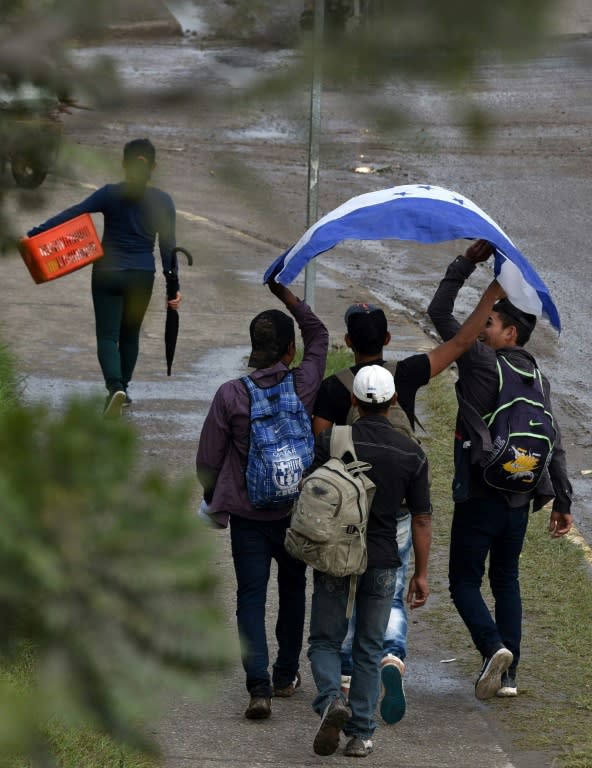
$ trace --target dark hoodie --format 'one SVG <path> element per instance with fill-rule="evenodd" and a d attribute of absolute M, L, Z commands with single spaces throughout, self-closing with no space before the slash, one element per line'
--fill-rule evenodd
<path fill-rule="evenodd" d="M 458 360 L 459 379 L 457 385 L 457 395 L 459 403 L 455 439 L 455 476 L 453 484 L 453 496 L 456 503 L 472 498 L 489 498 L 503 495 L 483 482 L 481 475 L 482 470 L 478 462 L 482 455 L 482 440 L 473 417 L 475 412 L 482 416 L 492 411 L 496 404 L 499 379 L 496 362 L 496 351 L 478 341 Z M 436 329 L 444 341 L 453 337 L 461 326 L 453 314 L 455 299 L 464 282 L 474 270 L 474 265 L 461 255 L 449 266 L 427 310 Z M 548 471 L 528 499 L 534 502 L 534 511 L 554 497 L 553 509 L 563 513 L 570 513 L 572 490 L 567 473 L 565 452 L 562 446 L 560 428 L 555 420 L 557 439 Z M 521 347 L 504 349 L 504 354 L 523 368 L 532 369 L 534 361 L 531 355 Z M 505 499 L 510 506 L 522 506 L 525 502 L 525 494 L 504 494 Z M 547 408 L 552 412 L 549 381 L 543 376 Z"/>

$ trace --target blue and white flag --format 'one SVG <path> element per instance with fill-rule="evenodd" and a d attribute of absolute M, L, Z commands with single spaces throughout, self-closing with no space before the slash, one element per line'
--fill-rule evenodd
<path fill-rule="evenodd" d="M 276 282 L 289 285 L 312 258 L 345 240 L 378 240 L 395 239 L 431 243 L 462 239 L 485 239 L 495 247 L 494 272 L 511 302 L 524 311 L 538 316 L 545 315 L 556 329 L 560 330 L 559 313 L 544 282 L 507 235 L 488 215 L 469 199 L 459 193 L 427 184 L 399 186 L 354 197 L 323 217 L 305 232 L 298 242 L 274 261 L 265 273 L 264 283 L 273 275 Z"/>

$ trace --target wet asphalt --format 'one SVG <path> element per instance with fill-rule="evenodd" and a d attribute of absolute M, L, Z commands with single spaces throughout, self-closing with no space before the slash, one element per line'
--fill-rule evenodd
<path fill-rule="evenodd" d="M 246 371 L 249 319 L 263 308 L 277 305 L 259 280 L 270 260 L 303 232 L 306 176 L 305 95 L 292 110 L 250 105 L 238 114 L 217 103 L 208 112 L 201 97 L 173 115 L 163 107 L 134 106 L 125 112 L 74 117 L 66 129 L 79 148 L 96 150 L 108 165 L 91 171 L 77 160 L 73 174 L 49 177 L 41 209 L 33 214 L 15 206 L 14 223 L 19 232 L 82 197 L 81 183 L 97 185 L 116 178 L 120 147 L 131 135 L 150 133 L 159 148 L 160 167 L 155 182 L 172 192 L 178 205 L 178 242 L 194 252 L 195 266 L 182 269 L 181 329 L 172 377 L 167 378 L 164 359 L 164 285 L 158 283 L 142 330 L 141 353 L 131 392 L 134 404 L 125 417 L 138 426 L 143 466 L 159 466 L 172 477 L 192 471 L 200 428 L 209 402 L 219 384 Z M 466 144 L 449 103 L 429 88 L 417 95 L 415 106 L 426 114 L 402 143 L 376 133 L 347 111 L 343 93 L 327 91 L 326 126 L 340 137 L 326 143 L 321 182 L 323 211 L 368 189 L 423 179 L 464 191 L 510 232 L 556 291 L 566 330 L 558 343 L 549 331 L 541 330 L 536 353 L 558 376 L 558 393 L 567 418 L 566 439 L 575 458 L 574 481 L 581 498 L 590 499 L 589 481 L 577 472 L 591 466 L 586 347 L 590 257 L 584 245 L 591 142 L 589 131 L 590 103 L 580 98 L 590 83 L 590 73 L 559 52 L 517 77 L 494 65 L 482 76 L 482 97 L 498 105 L 504 127 L 493 147 L 477 152 Z M 411 768 L 547 768 L 554 755 L 518 752 L 495 712 L 512 702 L 479 702 L 473 697 L 472 682 L 452 659 L 480 662 L 468 641 L 458 648 L 436 635 L 419 613 L 413 617 L 406 683 L 409 710 L 400 725 L 378 728 L 371 763 L 377 766 L 407 765 Z M 175 697 L 166 700 L 164 720 L 153 730 L 164 749 L 166 768 L 351 765 L 340 753 L 326 759 L 314 755 L 311 744 L 318 721 L 310 706 L 314 687 L 303 655 L 303 688 L 290 700 L 275 700 L 270 721 L 250 722 L 241 716 L 248 701 L 239 665 L 218 677 L 211 698 L 199 703 Z M 2 332 L 21 360 L 27 399 L 44 399 L 58 409 L 70 394 L 103 394 L 96 362 L 88 270 L 36 287 L 15 253 L 5 263 L 4 300 L 0 309 Z M 320 258 L 316 308 L 328 325 L 334 342 L 341 340 L 343 309 L 354 300 L 378 299 L 387 306 L 394 339 L 390 353 L 403 357 L 434 342 L 423 331 L 427 299 L 447 261 L 459 250 L 453 245 L 436 253 L 407 247 L 345 248 Z M 292 53 L 202 49 L 183 42 L 125 45 L 124 77 L 132 84 L 166 85 L 193 66 L 216 87 L 238 92 L 259 73 L 283 65 Z M 211 533 L 217 547 L 229 631 L 234 633 L 234 582 L 227 533 Z M 352 173 L 361 155 L 391 170 L 371 178 Z M 417 145 L 426 122 L 442 122 L 440 134 Z M 441 584 L 430 599 L 435 606 L 448 599 Z M 269 637 L 273 638 L 274 590 L 270 588 Z M 555 244 L 570 255 L 570 270 L 564 269 Z M 550 105 L 568 115 L 559 129 Z M 394 84 L 389 94 L 411 98 L 407 90 Z M 586 509 L 580 500 L 577 511 L 587 531 Z M 124 48 L 111 45 L 106 51 L 124 59 Z M 469 308 L 478 292 L 470 289 L 464 307 Z M 228 177 L 229 152 L 236 162 Z M 239 175 L 250 196 L 235 182 Z"/>

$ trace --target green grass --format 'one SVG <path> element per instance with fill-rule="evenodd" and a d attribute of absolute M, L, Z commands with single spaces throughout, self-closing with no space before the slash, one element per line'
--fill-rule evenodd
<path fill-rule="evenodd" d="M 549 516 L 548 509 L 531 515 L 521 562 L 521 587 L 524 611 L 522 653 L 518 679 L 519 697 L 509 700 L 493 700 L 487 704 L 512 735 L 516 749 L 548 751 L 557 757 L 562 768 L 592 768 L 592 594 L 589 566 L 582 549 L 569 539 L 552 540 L 546 530 Z M 431 583 L 435 598 L 426 615 L 435 632 L 444 633 L 451 646 L 459 649 L 459 666 L 467 676 L 467 685 L 472 685 L 480 660 L 469 635 L 448 598 L 447 587 L 447 552 L 452 511 L 450 484 L 452 473 L 452 443 L 456 403 L 450 376 L 443 375 L 430 382 L 426 395 L 430 434 L 421 440 L 433 469 L 434 538 L 431 571 Z M 486 583 L 483 590 L 491 606 L 492 600 Z"/>
<path fill-rule="evenodd" d="M 13 356 L 0 339 L 0 410 L 6 408 L 19 397 L 19 388 L 21 383 L 16 373 L 15 360 Z"/>

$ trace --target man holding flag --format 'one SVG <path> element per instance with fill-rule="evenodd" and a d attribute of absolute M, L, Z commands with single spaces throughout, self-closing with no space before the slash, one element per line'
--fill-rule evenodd
<path fill-rule="evenodd" d="M 522 609 L 519 582 L 519 559 L 526 531 L 531 500 L 535 511 L 554 498 L 549 527 L 552 538 L 558 538 L 569 532 L 573 521 L 570 511 L 572 490 L 567 474 L 565 455 L 558 430 L 548 473 L 530 493 L 503 493 L 485 483 L 479 461 L 483 453 L 478 432 L 471 428 L 473 411 L 482 416 L 494 410 L 500 385 L 497 351 L 504 350 L 518 366 L 531 366 L 533 360 L 523 348 L 536 324 L 536 316 L 521 310 L 506 298 L 497 302 L 478 339 L 467 352 L 458 359 L 459 379 L 457 386 L 459 405 L 454 449 L 455 473 L 453 484 L 454 514 L 451 533 L 449 571 L 449 587 L 452 599 L 483 658 L 483 664 L 475 684 L 475 695 L 480 699 L 517 696 L 516 672 L 520 657 Z M 453 314 L 455 299 L 464 282 L 484 258 L 470 249 L 450 264 L 427 311 L 444 342 L 456 334 L 460 325 Z M 495 619 L 491 614 L 481 594 L 481 583 L 489 554 L 489 579 L 495 602 Z M 545 407 L 550 412 L 550 388 L 543 376 Z"/>

